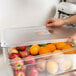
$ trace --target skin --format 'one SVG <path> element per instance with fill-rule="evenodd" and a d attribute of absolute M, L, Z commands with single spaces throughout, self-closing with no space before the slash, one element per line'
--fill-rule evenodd
<path fill-rule="evenodd" d="M 70 24 L 76 24 L 76 15 L 63 19 L 61 19 L 53 18 L 48 20 L 46 24 L 47 27 L 51 27 L 55 26 L 58 27 Z M 76 46 L 76 34 L 74 35 L 69 38 L 68 37 L 68 42 L 73 42 Z"/>

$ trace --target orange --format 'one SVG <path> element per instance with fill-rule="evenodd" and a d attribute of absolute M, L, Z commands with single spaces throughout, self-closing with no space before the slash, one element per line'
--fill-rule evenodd
<path fill-rule="evenodd" d="M 55 45 L 58 43 L 58 42 L 54 43 L 51 43 Z"/>
<path fill-rule="evenodd" d="M 69 44 L 68 44 L 62 48 L 64 49 L 62 50 L 70 49 L 74 48 Z M 76 52 L 76 50 L 72 50 L 74 51 L 65 52 L 64 54 L 75 54 Z"/>
<path fill-rule="evenodd" d="M 52 52 L 55 50 L 56 50 L 56 46 L 53 44 L 49 44 L 45 46 Z"/>
<path fill-rule="evenodd" d="M 40 55 L 45 54 L 51 53 L 49 49 L 46 47 L 41 47 L 39 51 L 39 53 Z"/>
<path fill-rule="evenodd" d="M 66 52 L 63 54 L 76 54 L 76 50 L 72 50 L 74 51 Z"/>
<path fill-rule="evenodd" d="M 56 43 L 56 47 L 58 50 L 62 50 L 63 47 L 67 45 L 66 44 L 65 42 L 58 42 L 60 43 Z"/>
<path fill-rule="evenodd" d="M 30 53 L 33 55 L 37 55 L 39 53 L 40 47 L 39 45 L 32 45 L 30 48 Z"/>
<path fill-rule="evenodd" d="M 71 46 L 73 45 L 71 44 L 67 44 Z"/>
<path fill-rule="evenodd" d="M 70 45 L 68 44 L 62 48 L 62 50 L 74 48 Z"/>

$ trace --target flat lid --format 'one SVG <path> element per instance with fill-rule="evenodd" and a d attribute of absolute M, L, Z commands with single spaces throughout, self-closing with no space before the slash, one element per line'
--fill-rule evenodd
<path fill-rule="evenodd" d="M 25 27 L 23 28 L 6 28 L 2 30 L 1 37 L 1 46 L 4 47 L 11 47 L 22 46 L 26 45 L 27 47 L 27 45 L 40 44 L 49 43 L 58 42 L 67 41 L 64 39 L 72 35 L 76 32 L 76 28 L 61 28 L 63 27 L 57 28 L 52 29 L 54 28 L 47 28 L 44 26 L 40 27 L 40 26 L 37 27 L 32 27 L 28 28 L 30 27 L 26 28 Z"/>

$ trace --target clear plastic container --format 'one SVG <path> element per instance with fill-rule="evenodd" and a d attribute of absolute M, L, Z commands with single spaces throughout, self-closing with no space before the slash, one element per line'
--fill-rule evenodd
<path fill-rule="evenodd" d="M 76 70 L 71 70 L 73 71 L 66 72 L 62 74 L 58 75 L 55 76 L 76 76 Z"/>
<path fill-rule="evenodd" d="M 9 72 L 11 71 L 12 73 L 8 76 L 52 76 L 62 74 L 66 72 L 68 72 L 76 69 L 76 63 L 75 59 L 76 55 L 75 56 L 76 52 L 76 49 L 74 45 L 72 44 L 70 44 L 66 43 L 67 39 L 67 37 L 75 33 L 74 29 L 72 28 L 67 28 L 64 30 L 74 30 L 70 33 L 67 33 L 67 31 L 61 32 L 65 29 L 63 28 L 59 29 L 56 33 L 52 34 L 52 29 L 44 27 L 33 27 L 29 28 L 9 28 L 11 29 L 7 28 L 3 29 L 2 33 L 1 46 L 3 47 L 3 51 L 5 62 L 8 63 L 9 67 Z M 47 46 L 47 45 L 51 45 L 51 49 L 48 47 Z M 61 46 L 65 45 L 65 49 Z M 24 51 L 28 51 L 28 54 L 27 52 L 25 53 Z M 47 49 L 45 48 L 43 47 L 47 47 Z M 22 47 L 24 48 L 19 48 Z"/>

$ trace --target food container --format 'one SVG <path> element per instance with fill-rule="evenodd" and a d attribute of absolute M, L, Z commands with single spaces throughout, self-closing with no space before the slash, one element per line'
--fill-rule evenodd
<path fill-rule="evenodd" d="M 68 72 L 58 75 L 55 76 L 76 76 L 76 70 L 73 70 Z"/>
<path fill-rule="evenodd" d="M 72 44 L 70 44 L 66 43 L 67 39 L 67 37 L 75 33 L 74 28 L 67 28 L 64 30 L 72 30 L 74 31 L 70 33 L 70 34 L 65 31 L 63 33 L 64 28 L 61 28 L 55 33 L 53 31 L 53 29 L 44 27 L 45 26 L 39 27 L 22 28 L 6 28 L 2 30 L 1 47 L 2 45 L 4 58 L 5 62 L 10 66 L 8 68 L 10 73 L 9 76 L 50 76 L 62 74 L 66 72 L 68 72 L 76 69 L 76 64 L 75 60 L 76 54 L 75 56 L 76 52 L 76 49 L 74 45 Z M 54 50 L 49 50 L 47 46 L 53 44 L 51 45 L 54 45 L 49 47 Z M 62 49 L 62 46 L 65 45 L 65 48 L 67 47 L 67 49 Z M 69 45 L 72 48 L 68 48 Z M 27 51 L 26 53 L 24 52 Z M 55 34 L 51 34 L 53 33 Z M 47 50 L 46 48 L 47 47 Z"/>

